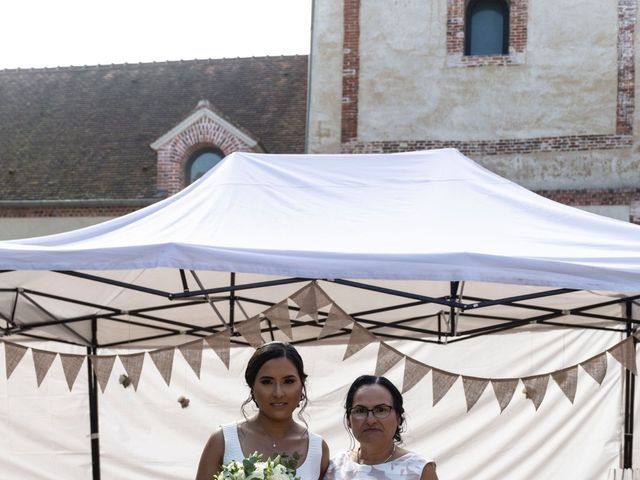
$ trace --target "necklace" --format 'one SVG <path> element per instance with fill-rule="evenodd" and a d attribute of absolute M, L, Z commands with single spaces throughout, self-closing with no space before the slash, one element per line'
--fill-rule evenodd
<path fill-rule="evenodd" d="M 256 422 L 260 427 L 260 428 L 267 437 L 271 440 L 272 444 L 272 449 L 278 449 L 276 440 L 264 427 L 257 419 Z M 293 427 L 293 422 L 285 432 L 282 438 L 282 440 L 286 439 L 287 435 Z"/>
<path fill-rule="evenodd" d="M 382 464 L 387 462 L 391 459 L 395 452 L 396 446 L 394 443 L 391 452 L 388 457 L 387 457 L 381 462 L 375 464 Z M 364 464 L 365 460 L 361 458 L 361 449 L 359 448 L 358 447 L 356 460 L 358 464 Z"/>

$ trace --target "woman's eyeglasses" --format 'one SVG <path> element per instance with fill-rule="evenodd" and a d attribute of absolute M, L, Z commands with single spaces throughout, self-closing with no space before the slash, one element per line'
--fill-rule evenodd
<path fill-rule="evenodd" d="M 370 409 L 360 405 L 357 405 L 351 408 L 349 412 L 350 416 L 355 419 L 362 420 L 367 418 L 370 412 L 372 413 L 375 418 L 382 419 L 387 418 L 394 407 L 384 404 L 379 404 Z"/>

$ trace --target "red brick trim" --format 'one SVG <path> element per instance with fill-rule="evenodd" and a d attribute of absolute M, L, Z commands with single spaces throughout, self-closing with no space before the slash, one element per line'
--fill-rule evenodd
<path fill-rule="evenodd" d="M 629 205 L 640 200 L 640 189 L 594 189 L 572 190 L 537 190 L 536 193 L 547 198 L 557 202 L 569 205 L 589 206 L 596 205 Z"/>
<path fill-rule="evenodd" d="M 358 100 L 359 78 L 359 48 L 360 26 L 360 0 L 344 0 L 343 15 L 343 29 L 344 33 L 343 44 L 342 100 L 341 137 L 342 144 L 357 139 L 358 124 Z"/>
<path fill-rule="evenodd" d="M 509 0 L 509 54 L 505 55 L 472 56 L 464 55 L 465 41 L 465 28 L 466 8 L 469 0 L 448 0 L 448 12 L 446 42 L 448 66 L 455 67 L 461 66 L 468 67 L 491 65 L 512 65 L 524 63 L 524 54 L 526 49 L 528 30 L 528 0 Z"/>
<path fill-rule="evenodd" d="M 359 69 L 360 0 L 344 0 L 343 106 L 342 110 L 341 151 L 345 153 L 378 153 L 449 147 L 455 147 L 469 155 L 486 155 L 520 153 L 530 153 L 540 151 L 576 151 L 629 148 L 633 145 L 633 120 L 635 108 L 635 52 L 634 37 L 637 14 L 636 0 L 618 0 L 618 36 L 617 40 L 618 58 L 618 72 L 616 118 L 616 133 L 608 134 L 471 141 L 447 140 L 402 140 L 363 142 L 357 141 Z M 527 8 L 528 0 L 511 0 L 511 15 L 510 46 L 511 52 L 509 56 L 498 56 L 486 59 L 494 64 L 513 64 L 516 57 L 525 53 L 526 45 L 528 12 Z M 464 0 L 448 0 L 447 52 L 459 56 L 464 54 Z M 468 66 L 479 66 L 470 60 Z"/>
<path fill-rule="evenodd" d="M 633 134 L 633 121 L 635 106 L 635 49 L 634 40 L 635 24 L 637 20 L 637 9 L 636 0 L 618 0 L 618 22 L 617 59 L 618 70 L 617 89 L 616 134 Z"/>
<path fill-rule="evenodd" d="M 347 153 L 385 153 L 443 148 L 456 148 L 468 156 L 481 155 L 516 154 L 550 151 L 566 151 L 603 150 L 623 148 L 630 148 L 633 144 L 633 139 L 631 135 L 605 135 L 568 136 L 562 137 L 544 137 L 516 139 L 465 141 L 451 140 L 382 141 L 370 142 L 353 142 L 342 145 L 342 152 Z"/>
<path fill-rule="evenodd" d="M 143 207 L 137 206 L 116 206 L 94 207 L 51 207 L 43 206 L 41 207 L 0 207 L 0 218 L 26 218 L 37 217 L 41 218 L 58 217 L 118 217 L 133 212 Z"/>
<path fill-rule="evenodd" d="M 222 125 L 208 117 L 203 117 L 178 135 L 165 145 L 158 149 L 157 170 L 157 190 L 160 197 L 168 196 L 176 193 L 186 186 L 185 171 L 185 165 L 192 153 L 201 148 L 214 147 L 220 150 L 225 156 L 236 151 L 258 151 L 259 146 L 252 148 L 230 132 Z"/>

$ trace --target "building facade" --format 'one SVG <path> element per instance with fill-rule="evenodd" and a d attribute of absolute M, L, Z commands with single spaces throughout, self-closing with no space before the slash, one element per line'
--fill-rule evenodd
<path fill-rule="evenodd" d="M 310 55 L 308 152 L 393 152 L 454 146 L 487 168 L 549 198 L 623 220 L 639 221 L 640 167 L 635 104 L 635 65 L 637 6 L 634 0 L 535 0 L 324 0 L 314 2 L 312 51 Z M 491 30 L 498 31 L 498 49 L 480 54 L 470 49 L 470 41 L 490 37 Z"/>

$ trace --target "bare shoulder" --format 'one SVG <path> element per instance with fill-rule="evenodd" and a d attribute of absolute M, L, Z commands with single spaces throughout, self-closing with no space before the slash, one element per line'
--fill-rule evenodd
<path fill-rule="evenodd" d="M 438 477 L 436 471 L 436 466 L 435 462 L 430 462 L 425 465 L 422 472 L 421 479 L 422 480 L 438 480 Z"/>
<path fill-rule="evenodd" d="M 218 471 L 223 462 L 224 452 L 225 447 L 224 436 L 222 428 L 219 428 L 212 433 L 204 447 L 200 459 L 196 479 L 197 480 L 210 480 Z"/>
<path fill-rule="evenodd" d="M 320 479 L 322 479 L 328 468 L 330 459 L 330 451 L 328 445 L 324 439 L 322 441 L 322 448 L 321 467 L 320 471 L 321 469 Z"/>

